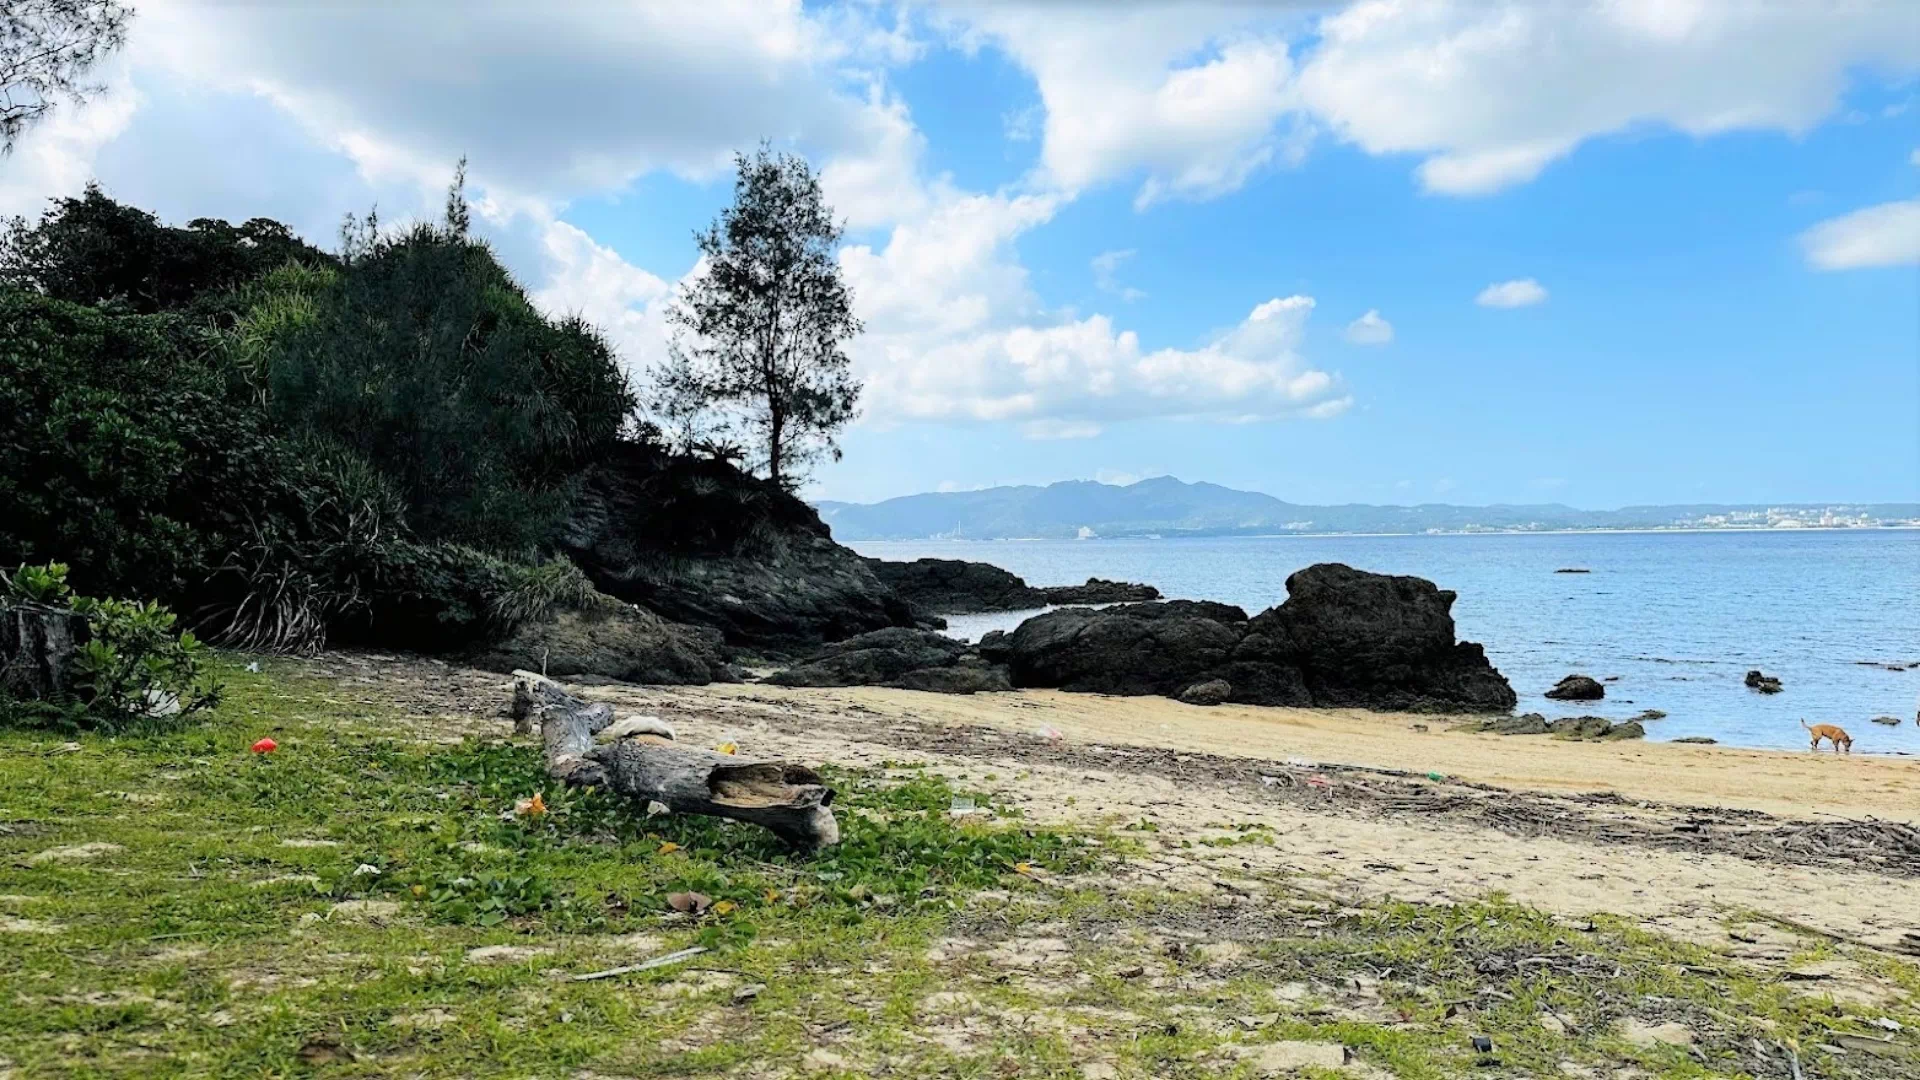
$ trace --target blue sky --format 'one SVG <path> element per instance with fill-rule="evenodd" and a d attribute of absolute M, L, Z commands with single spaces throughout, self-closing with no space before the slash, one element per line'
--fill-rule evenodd
<path fill-rule="evenodd" d="M 1360 2 L 1346 5 L 799 5 L 774 1 L 478 9 L 464 21 L 376 4 L 276 10 L 151 0 L 101 102 L 43 125 L 0 170 L 0 211 L 23 212 L 90 179 L 169 218 L 275 216 L 328 243 L 341 213 L 378 202 L 389 217 L 432 212 L 454 158 L 466 153 L 488 235 L 542 303 L 599 321 L 637 372 L 664 354 L 666 306 L 696 260 L 691 236 L 727 199 L 727 156 L 763 137 L 810 155 L 850 227 L 843 261 L 870 329 L 853 351 L 867 386 L 865 413 L 810 493 L 860 501 L 930 489 L 1176 474 L 1311 502 L 1564 502 L 1592 508 L 1656 502 L 1920 500 L 1920 17 L 1898 4 Z"/>

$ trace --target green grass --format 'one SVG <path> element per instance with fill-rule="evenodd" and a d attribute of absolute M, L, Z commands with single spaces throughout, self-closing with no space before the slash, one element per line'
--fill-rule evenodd
<path fill-rule="evenodd" d="M 549 785 L 532 741 L 456 741 L 368 687 L 312 677 L 298 662 L 268 660 L 259 675 L 224 657 L 225 700 L 201 727 L 139 738 L 0 732 L 0 1076 L 771 1076 L 786 1068 L 813 1075 L 1077 1076 L 1086 1061 L 1108 1062 L 1121 1077 L 1251 1077 L 1242 1050 L 1281 1039 L 1342 1041 L 1368 1066 L 1409 1080 L 1480 1075 L 1558 1075 L 1563 1064 L 1681 1078 L 1785 1075 L 1751 1048 L 1796 1045 L 1809 1077 L 1920 1076 L 1920 1064 L 1820 1049 L 1838 1033 L 1877 1034 L 1881 1017 L 1904 1025 L 1899 1047 L 1913 1048 L 1920 972 L 1894 957 L 1851 953 L 1869 974 L 1910 995 L 1878 1007 L 1829 1002 L 1707 948 L 1669 940 L 1611 919 L 1576 926 L 1497 899 L 1455 906 L 1324 902 L 1306 881 L 1245 881 L 1251 900 L 1101 883 L 1142 845 L 1287 844 L 1287 836 L 1250 828 L 1204 844 L 1138 827 L 1092 835 L 1028 826 L 1008 807 L 988 826 L 948 817 L 955 788 L 926 768 L 831 770 L 845 842 L 817 858 L 792 856 L 760 829 L 682 816 L 646 817 L 616 798 Z M 1687 1023 L 1699 1050 L 1627 1046 L 1616 1027 L 1623 1017 Z M 673 968 L 585 983 L 565 979 L 695 945 L 712 951 Z M 717 904 L 698 919 L 673 914 L 667 896 L 698 890 Z M 84 844 L 118 845 L 89 859 L 46 859 L 43 853 Z M 1467 1039 L 1492 1036 L 1500 1066 L 1478 1064 Z M 539 791 L 550 812 L 530 819 L 512 808 Z M 468 955 L 487 945 L 531 950 L 490 958 Z M 281 744 L 271 756 L 247 751 L 264 734 Z M 1834 954 L 1831 944 L 1808 941 L 1809 958 Z M 1560 1033 L 1541 1026 L 1544 1011 L 1566 1022 Z"/>
<path fill-rule="evenodd" d="M 945 814 L 954 793 L 934 777 L 834 771 L 845 841 L 823 858 L 794 857 L 758 828 L 678 815 L 648 819 L 607 795 L 550 786 L 532 743 L 441 746 L 393 737 L 391 720 L 335 698 L 331 684 L 273 669 L 262 676 L 225 664 L 226 699 L 204 727 L 148 738 L 83 737 L 76 743 L 34 733 L 0 735 L 0 916 L 57 931 L 0 935 L 0 1058 L 24 1075 L 268 1075 L 308 1069 L 296 1055 L 314 1037 L 336 1038 L 358 1060 L 325 1066 L 344 1075 L 413 1071 L 439 1075 L 547 1074 L 596 1062 L 647 1069 L 672 1056 L 678 1072 L 715 1070 L 802 1039 L 800 1017 L 837 1007 L 826 1001 L 779 1016 L 794 993 L 777 975 L 913 949 L 930 938 L 967 892 L 987 887 L 1037 888 L 1014 870 L 1021 863 L 1067 874 L 1108 858 L 1098 841 L 1057 831 L 961 826 Z M 751 1037 L 675 1056 L 661 1050 L 715 995 L 664 998 L 648 989 L 717 964 L 770 983 L 762 997 L 725 1015 L 766 1015 Z M 562 982 L 543 971 L 586 972 L 698 943 L 716 951 L 683 968 L 599 983 Z M 469 948 L 508 943 L 553 950 L 519 964 L 469 964 Z M 695 921 L 672 916 L 665 897 L 691 889 L 725 902 Z M 35 853 L 88 842 L 120 846 L 93 859 L 34 861 Z M 352 900 L 399 906 L 373 923 L 334 909 Z M 541 791 L 551 811 L 539 819 L 513 815 L 514 803 Z M 247 750 L 263 734 L 280 743 L 270 756 Z M 420 1013 L 447 1010 L 453 1019 L 424 1029 Z M 635 932 L 659 939 L 637 950 L 619 941 Z"/>

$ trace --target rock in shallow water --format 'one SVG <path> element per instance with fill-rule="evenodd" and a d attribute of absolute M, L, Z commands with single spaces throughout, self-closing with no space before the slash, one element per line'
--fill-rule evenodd
<path fill-rule="evenodd" d="M 904 563 L 870 558 L 866 563 L 880 581 L 895 591 L 920 613 L 944 615 L 1036 609 L 1048 604 L 1045 594 L 1010 572 L 990 564 L 949 559 L 923 558 Z"/>
<path fill-rule="evenodd" d="M 1058 605 L 1075 605 L 1149 602 L 1162 598 L 1159 590 L 1152 586 L 1090 577 L 1083 585 L 1043 586 L 1041 592 L 1048 603 Z"/>
<path fill-rule="evenodd" d="M 1014 685 L 1112 694 L 1176 696 L 1197 683 L 1218 679 L 1230 683 L 1230 701 L 1266 705 L 1361 707 L 1421 711 L 1502 711 L 1517 701 L 1509 684 L 1487 661 L 1479 645 L 1455 640 L 1450 608 L 1456 595 L 1420 578 L 1373 574 L 1338 564 L 1318 564 L 1289 576 L 1287 601 L 1250 619 L 1240 608 L 1210 602 L 1172 601 L 1124 605 L 1098 610 L 1067 608 L 1030 618 L 1007 637 L 981 646 L 1006 655 Z"/>
<path fill-rule="evenodd" d="M 1605 689 L 1603 684 L 1585 675 L 1573 674 L 1565 677 L 1552 688 L 1546 691 L 1544 696 L 1550 699 L 1561 700 L 1599 700 L 1605 697 Z"/>

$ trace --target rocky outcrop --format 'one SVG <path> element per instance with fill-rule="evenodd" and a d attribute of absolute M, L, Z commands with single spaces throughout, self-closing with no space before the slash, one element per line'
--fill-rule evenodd
<path fill-rule="evenodd" d="M 878 579 L 890 587 L 918 611 L 930 615 L 952 615 L 1042 608 L 1049 602 L 1041 590 L 1033 588 L 1017 575 L 990 564 L 948 559 L 924 558 L 908 562 L 867 559 L 867 563 Z"/>
<path fill-rule="evenodd" d="M 1152 586 L 1090 577 L 1083 585 L 1043 586 L 1040 590 L 1047 604 L 1060 605 L 1084 605 L 1148 602 L 1162 598 L 1159 590 Z"/>
<path fill-rule="evenodd" d="M 1365 707 L 1389 710 L 1448 711 L 1505 711 L 1517 700 L 1508 682 L 1488 663 L 1479 644 L 1455 641 L 1450 608 L 1456 595 L 1422 579 L 1373 574 L 1338 564 L 1319 564 L 1289 577 L 1287 602 L 1249 619 L 1242 609 L 1212 602 L 1172 601 L 1122 605 L 1105 609 L 1065 608 L 1030 618 L 1004 639 L 981 641 L 982 655 L 1005 655 L 1014 685 L 1112 694 L 1177 696 L 1193 685 L 1217 679 L 1230 684 L 1228 701 L 1267 705 Z"/>
<path fill-rule="evenodd" d="M 910 605 L 876 576 L 868 561 L 835 542 L 812 509 L 792 495 L 720 462 L 666 457 L 646 446 L 627 446 L 588 473 L 560 538 L 563 551 L 603 592 L 644 607 L 671 621 L 716 629 L 730 646 L 765 656 L 805 655 L 827 643 L 889 626 L 912 627 L 917 621 Z"/>
<path fill-rule="evenodd" d="M 831 645 L 812 656 L 766 679 L 773 685 L 823 687 L 882 686 L 959 694 L 1012 689 L 1004 667 L 990 663 L 968 644 L 934 632 L 903 628 L 890 628 L 863 634 Z"/>
<path fill-rule="evenodd" d="M 1783 687 L 1779 678 L 1765 675 L 1762 671 L 1756 669 L 1747 671 L 1744 681 L 1744 686 L 1763 694 L 1776 694 L 1782 692 Z"/>
<path fill-rule="evenodd" d="M 1190 686 L 1179 694 L 1179 701 L 1188 704 L 1202 706 L 1214 706 L 1227 702 L 1232 697 L 1232 685 L 1223 679 L 1212 679 Z"/>
<path fill-rule="evenodd" d="M 1491 718 L 1470 729 L 1502 735 L 1551 735 L 1557 738 L 1578 741 L 1607 741 L 1644 738 L 1645 730 L 1638 721 L 1614 722 L 1596 716 L 1566 717 L 1550 720 L 1538 713 L 1528 713 L 1523 715 Z"/>
<path fill-rule="evenodd" d="M 1240 608 L 1210 602 L 1166 601 L 1100 609 L 1064 608 L 1027 619 L 1009 637 L 1011 675 L 1016 686 L 1061 688 L 1069 691 L 1129 695 L 1175 695 L 1194 683 L 1213 678 L 1232 663 L 1234 650 L 1246 635 L 1247 616 Z"/>
<path fill-rule="evenodd" d="M 557 678 L 594 676 L 635 683 L 695 685 L 718 681 L 739 681 L 739 675 L 726 660 L 722 636 L 715 629 L 671 623 L 648 611 L 609 597 L 597 596 L 578 609 L 563 609 L 522 625 L 503 640 L 484 646 L 467 658 L 474 666 L 495 671 L 531 670 Z"/>
<path fill-rule="evenodd" d="M 924 558 L 905 563 L 874 559 L 867 560 L 878 578 L 905 598 L 917 611 L 929 615 L 953 615 L 1035 609 L 1053 605 L 1080 605 L 1142 602 L 1160 599 L 1159 591 L 1153 586 L 1091 578 L 1081 585 L 1033 587 L 1020 577 L 991 564 L 948 559 Z"/>
<path fill-rule="evenodd" d="M 1599 700 L 1605 697 L 1605 689 L 1603 684 L 1585 675 L 1573 674 L 1565 677 L 1552 688 L 1546 691 L 1544 696 L 1550 699 L 1561 700 Z"/>

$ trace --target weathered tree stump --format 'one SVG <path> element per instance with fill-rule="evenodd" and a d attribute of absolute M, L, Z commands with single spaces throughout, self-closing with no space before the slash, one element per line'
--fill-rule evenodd
<path fill-rule="evenodd" d="M 19 698 L 42 699 L 56 696 L 67 688 L 69 673 L 75 652 L 89 638 L 87 621 L 69 610 L 34 604 L 0 604 L 0 690 Z"/>
<path fill-rule="evenodd" d="M 549 775 L 570 786 L 600 786 L 641 803 L 659 802 L 671 811 L 719 817 L 761 825 L 795 847 L 808 851 L 839 843 L 839 831 L 830 806 L 835 794 L 811 768 L 783 761 L 747 758 L 677 744 L 669 726 L 647 718 L 615 723 L 611 705 L 582 701 L 548 678 L 528 671 L 516 671 L 512 714 L 518 731 L 529 732 L 538 723 Z M 615 741 L 599 744 L 594 737 L 605 732 Z"/>

